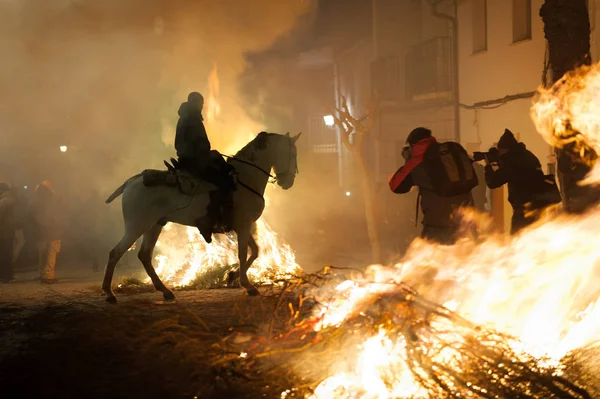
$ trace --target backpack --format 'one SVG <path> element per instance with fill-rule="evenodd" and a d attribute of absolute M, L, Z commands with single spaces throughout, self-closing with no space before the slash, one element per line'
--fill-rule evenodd
<path fill-rule="evenodd" d="M 544 176 L 544 180 L 545 181 L 541 182 L 539 190 L 533 195 L 532 203 L 533 209 L 538 209 L 546 207 L 552 205 L 557 204 L 562 202 L 561 194 L 556 183 L 555 175 L 550 174 Z"/>
<path fill-rule="evenodd" d="M 434 192 L 438 195 L 444 197 L 451 197 L 468 193 L 478 185 L 478 179 L 475 171 L 473 167 L 473 162 L 466 151 L 459 143 L 453 142 L 446 142 L 442 143 L 434 143 L 428 148 L 424 155 L 423 163 L 424 169 L 431 182 Z"/>

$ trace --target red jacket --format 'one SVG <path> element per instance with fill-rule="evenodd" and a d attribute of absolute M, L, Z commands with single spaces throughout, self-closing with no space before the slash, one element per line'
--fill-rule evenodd
<path fill-rule="evenodd" d="M 423 161 L 424 155 L 427 150 L 432 144 L 436 143 L 436 139 L 433 137 L 429 137 L 420 141 L 413 146 L 411 150 L 411 157 L 394 175 L 389 182 L 390 189 L 396 193 L 407 193 L 413 185 L 409 178 L 411 171 Z"/>

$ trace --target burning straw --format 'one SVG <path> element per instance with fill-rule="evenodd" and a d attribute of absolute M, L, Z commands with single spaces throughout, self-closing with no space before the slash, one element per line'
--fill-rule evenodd
<path fill-rule="evenodd" d="M 214 235 L 212 244 L 208 245 L 200 235 L 197 228 L 189 227 L 173 224 L 166 224 L 157 244 L 156 271 L 163 282 L 172 287 L 197 289 L 220 288 L 227 285 L 229 273 L 239 269 L 237 239 L 234 233 Z M 288 244 L 272 230 L 264 220 L 260 219 L 256 222 L 254 234 L 259 248 L 259 255 L 248 272 L 249 279 L 258 286 L 267 286 L 289 278 L 302 271 L 296 262 L 294 252 Z M 128 276 L 119 286 L 120 291 L 138 292 L 150 289 L 151 280 L 147 277 L 142 281 Z"/>
<path fill-rule="evenodd" d="M 320 273 L 305 276 L 288 285 L 277 295 L 272 322 L 265 336 L 236 332 L 222 341 L 218 346 L 224 351 L 215 359 L 215 366 L 235 369 L 237 375 L 261 374 L 267 380 L 284 382 L 282 397 L 299 394 L 315 399 L 330 398 L 450 398 L 466 397 L 481 398 L 545 398 L 592 398 L 585 389 L 567 379 L 562 368 L 547 366 L 547 359 L 536 358 L 518 349 L 519 343 L 516 338 L 473 324 L 442 306 L 426 300 L 405 284 L 391 282 L 382 284 L 370 282 L 356 274 L 349 280 L 335 269 L 326 269 Z M 328 310 L 347 300 L 338 288 L 350 284 L 364 294 L 342 320 L 332 318 Z M 328 298 L 322 292 L 330 292 Z"/>

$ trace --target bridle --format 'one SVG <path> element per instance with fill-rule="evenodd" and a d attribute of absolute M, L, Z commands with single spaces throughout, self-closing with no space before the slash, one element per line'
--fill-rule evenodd
<path fill-rule="evenodd" d="M 284 176 L 291 175 L 295 175 L 299 173 L 297 165 L 293 166 L 292 163 L 292 138 L 288 137 L 289 142 L 288 151 L 288 167 L 285 172 L 278 173 L 274 176 L 269 172 L 257 165 L 251 162 L 237 158 L 238 157 L 221 154 L 223 156 L 228 159 L 236 161 L 253 167 L 258 170 L 264 174 L 269 178 L 268 183 L 275 184 L 278 180 Z M 243 182 L 238 180 L 238 184 L 260 197 L 264 202 L 264 197 L 259 193 L 255 190 Z M 292 169 L 295 172 L 291 172 Z"/>
<path fill-rule="evenodd" d="M 285 172 L 282 172 L 277 174 L 273 183 L 279 178 L 282 176 L 293 175 L 297 175 L 299 172 L 296 161 L 296 165 L 292 165 L 292 138 L 288 137 L 289 142 L 288 151 L 288 166 Z"/>
<path fill-rule="evenodd" d="M 299 172 L 297 165 L 292 167 L 292 138 L 289 138 L 288 155 L 288 167 L 285 172 L 277 173 L 275 177 L 270 173 L 264 169 L 253 163 L 233 156 L 221 154 L 223 156 L 228 159 L 230 159 L 253 167 L 258 170 L 264 174 L 270 179 L 269 182 L 273 184 L 277 182 L 277 180 L 284 176 L 293 174 L 294 175 L 298 174 Z M 290 172 L 293 168 L 295 172 Z"/>

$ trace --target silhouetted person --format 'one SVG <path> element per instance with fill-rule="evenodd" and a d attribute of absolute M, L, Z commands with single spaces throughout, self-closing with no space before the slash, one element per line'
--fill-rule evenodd
<path fill-rule="evenodd" d="M 31 214 L 34 224 L 36 232 L 36 240 L 38 252 L 41 282 L 50 283 L 55 281 L 56 260 L 61 248 L 60 233 L 59 229 L 60 223 L 57 212 L 55 193 L 50 182 L 44 181 L 36 188 L 34 197 L 31 206 Z"/>
<path fill-rule="evenodd" d="M 497 162 L 486 157 L 485 176 L 488 187 L 492 189 L 498 188 L 505 184 L 508 184 L 508 199 L 513 209 L 513 214 L 511 228 L 511 235 L 536 221 L 538 217 L 537 213 L 532 211 L 538 210 L 553 203 L 560 202 L 559 190 L 556 190 L 556 200 L 539 199 L 550 191 L 554 189 L 555 185 L 545 182 L 546 179 L 539 160 L 534 154 L 527 150 L 525 144 L 518 142 L 511 131 L 506 128 L 497 145 L 498 158 Z"/>
<path fill-rule="evenodd" d="M 13 280 L 13 268 L 14 258 L 13 254 L 15 242 L 15 207 L 16 201 L 10 187 L 7 183 L 0 183 L 0 282 L 7 283 Z"/>
<path fill-rule="evenodd" d="M 176 129 L 175 148 L 180 161 L 183 162 L 186 169 L 200 177 L 203 173 L 209 161 L 209 154 L 211 150 L 211 146 L 204 126 L 202 112 L 204 103 L 204 99 L 200 93 L 193 92 L 189 94 L 187 102 L 181 104 L 178 112 L 179 118 Z"/>
<path fill-rule="evenodd" d="M 424 159 L 428 150 L 437 143 L 430 130 L 422 127 L 412 130 L 407 139 L 408 146 L 404 149 L 402 154 L 406 162 L 395 174 L 389 182 L 392 192 L 401 194 L 408 193 L 413 186 L 418 186 L 421 199 L 421 207 L 423 214 L 423 229 L 420 237 L 443 244 L 451 244 L 455 242 L 460 224 L 452 216 L 455 211 L 464 206 L 470 206 L 474 203 L 469 189 L 467 193 L 451 196 L 444 196 L 438 195 L 424 164 Z"/>
<path fill-rule="evenodd" d="M 183 168 L 197 177 L 216 185 L 218 189 L 210 193 L 210 199 L 206 215 L 196 221 L 196 225 L 207 243 L 212 241 L 211 235 L 217 223 L 225 230 L 229 230 L 231 226 L 234 184 L 233 177 L 233 169 L 217 151 L 211 151 L 211 146 L 204 126 L 202 112 L 204 101 L 203 96 L 197 92 L 193 92 L 188 95 L 188 101 L 181 104 L 178 112 L 179 118 L 176 129 L 175 146 L 180 163 Z"/>

